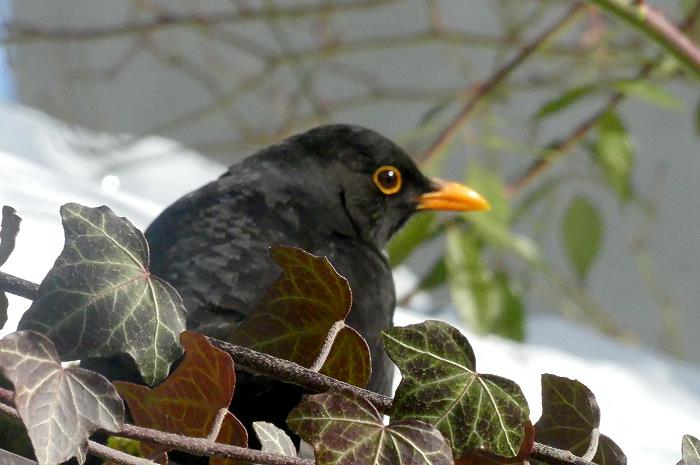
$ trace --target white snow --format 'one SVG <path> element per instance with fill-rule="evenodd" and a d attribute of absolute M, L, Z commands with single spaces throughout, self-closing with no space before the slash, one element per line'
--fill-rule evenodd
<path fill-rule="evenodd" d="M 133 144 L 125 143 L 127 138 L 70 129 L 37 111 L 17 106 L 0 105 L 0 203 L 15 207 L 23 220 L 15 251 L 1 270 L 36 282 L 40 281 L 61 250 L 63 241 L 58 208 L 63 203 L 76 202 L 91 206 L 106 204 L 142 229 L 167 204 L 184 193 L 217 177 L 224 168 L 166 139 L 150 137 Z M 601 431 L 614 439 L 624 449 L 631 464 L 647 465 L 672 464 L 679 460 L 682 434 L 700 435 L 700 372 L 697 366 L 682 363 L 640 348 L 628 347 L 555 316 L 532 316 L 528 323 L 528 343 L 520 344 L 497 337 L 478 335 L 462 328 L 475 350 L 478 370 L 511 378 L 520 384 L 529 400 L 534 421 L 538 418 L 540 410 L 540 373 L 551 373 L 581 380 L 595 393 L 602 412 Z M 10 295 L 10 321 L 0 335 L 13 329 L 30 302 Z M 395 324 L 402 325 L 419 322 L 420 314 L 399 308 Z M 410 272 L 404 270 L 396 275 L 399 287 L 411 279 Z M 439 316 L 461 328 L 448 308 Z"/>

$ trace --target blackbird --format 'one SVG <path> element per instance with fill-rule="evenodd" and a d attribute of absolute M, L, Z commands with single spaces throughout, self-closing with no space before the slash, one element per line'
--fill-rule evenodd
<path fill-rule="evenodd" d="M 353 301 L 347 323 L 361 333 L 371 349 L 372 373 L 368 388 L 388 395 L 390 391 L 393 371 L 391 363 L 382 348 L 380 332 L 391 325 L 395 306 L 395 290 L 390 266 L 382 250 L 394 233 L 418 210 L 451 210 L 472 211 L 489 209 L 488 203 L 480 195 L 463 185 L 427 178 L 398 146 L 372 130 L 352 125 L 328 125 L 288 138 L 279 144 L 263 149 L 231 167 L 218 179 L 184 196 L 169 207 L 151 224 L 145 233 L 151 248 L 151 272 L 169 281 L 180 293 L 187 309 L 187 328 L 225 340 L 234 327 L 252 311 L 258 299 L 281 273 L 268 251 L 273 244 L 297 246 L 311 253 L 328 257 L 338 272 L 349 280 Z M 251 417 L 283 424 L 286 413 L 299 401 L 299 394 L 291 395 L 293 387 L 258 376 L 239 373 L 233 409 L 248 424 Z"/>

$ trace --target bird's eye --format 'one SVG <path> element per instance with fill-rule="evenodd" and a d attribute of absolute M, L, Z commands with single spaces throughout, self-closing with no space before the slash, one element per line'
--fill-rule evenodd
<path fill-rule="evenodd" d="M 391 195 L 396 193 L 401 189 L 402 181 L 400 170 L 390 165 L 385 165 L 376 170 L 373 175 L 373 179 L 378 188 L 386 195 Z"/>

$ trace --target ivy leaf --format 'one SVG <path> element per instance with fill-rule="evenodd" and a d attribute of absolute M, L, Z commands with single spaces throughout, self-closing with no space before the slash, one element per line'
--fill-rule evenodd
<path fill-rule="evenodd" d="M 315 448 L 316 465 L 452 465 L 452 455 L 448 444 L 436 428 L 420 421 L 408 420 L 392 423 L 387 426 L 382 423 L 382 417 L 370 402 L 357 394 L 336 392 L 330 392 L 306 397 L 295 409 L 290 412 L 287 422 L 291 429 Z"/>
<path fill-rule="evenodd" d="M 0 329 L 2 329 L 6 323 L 8 319 L 8 312 L 7 312 L 9 304 L 6 294 L 4 292 L 0 292 Z"/>
<path fill-rule="evenodd" d="M 610 110 L 598 120 L 598 138 L 594 153 L 594 159 L 602 171 L 605 181 L 616 193 L 621 201 L 626 202 L 632 195 L 631 176 L 635 161 L 632 140 L 619 116 Z"/>
<path fill-rule="evenodd" d="M 595 455 L 592 460 L 595 463 L 601 465 L 627 465 L 627 458 L 619 446 L 611 439 L 608 436 L 601 434 L 598 443 L 598 448 Z"/>
<path fill-rule="evenodd" d="M 75 457 L 81 464 L 85 461 L 89 436 L 96 430 L 118 431 L 122 427 L 124 419 L 124 406 L 114 387 L 102 375 L 79 368 L 63 368 L 52 342 L 44 335 L 31 331 L 18 331 L 5 336 L 0 342 L 0 371 L 14 384 L 15 394 L 14 401 L 31 440 L 37 460 L 40 465 L 54 465 Z"/>
<path fill-rule="evenodd" d="M 431 212 L 424 212 L 411 218 L 408 222 L 391 240 L 386 248 L 389 258 L 389 262 L 392 268 L 404 262 L 410 256 L 412 252 L 428 239 L 434 236 L 439 229 L 436 219 L 436 215 Z"/>
<path fill-rule="evenodd" d="M 0 449 L 0 465 L 37 465 L 37 462 L 31 460 L 24 457 L 2 449 Z"/>
<path fill-rule="evenodd" d="M 351 292 L 347 280 L 337 273 L 326 257 L 318 257 L 294 247 L 276 246 L 270 249 L 272 257 L 282 269 L 282 274 L 266 293 L 250 316 L 235 329 L 228 341 L 277 357 L 286 359 L 308 368 L 314 365 L 332 328 L 338 324 L 344 325 L 329 352 L 324 373 L 364 388 L 369 378 L 370 356 L 368 345 L 355 330 L 343 324 L 351 308 Z M 345 367 L 341 360 L 347 360 Z"/>
<path fill-rule="evenodd" d="M 534 446 L 535 430 L 531 422 L 527 421 L 524 425 L 525 435 L 519 451 L 515 457 L 509 458 L 502 457 L 480 450 L 470 452 L 455 461 L 455 465 L 497 465 L 514 464 L 529 465 L 533 462 L 529 458 Z"/>
<path fill-rule="evenodd" d="M 395 395 L 391 416 L 392 420 L 413 419 L 427 422 L 437 427 L 450 442 L 454 456 L 461 457 L 472 450 L 481 449 L 503 457 L 513 457 L 517 455 L 525 437 L 524 424 L 528 421 L 529 411 L 526 400 L 519 386 L 510 380 L 494 375 L 484 375 L 476 372 L 474 353 L 467 339 L 455 328 L 443 322 L 429 320 L 420 324 L 392 328 L 383 332 L 384 344 L 389 355 L 399 368 L 403 376 Z"/>
<path fill-rule="evenodd" d="M 363 388 L 367 383 L 371 375 L 371 362 L 369 354 L 369 348 L 366 342 L 358 332 L 348 326 L 343 326 L 336 336 L 331 349 L 319 372 L 326 375 Z"/>
<path fill-rule="evenodd" d="M 232 413 L 227 411 L 233 395 L 236 377 L 232 359 L 227 353 L 211 345 L 205 336 L 185 330 L 180 337 L 185 350 L 185 358 L 165 381 L 152 389 L 141 385 L 119 381 L 114 383 L 119 393 L 126 401 L 136 424 L 142 426 L 195 437 L 207 437 L 210 432 L 221 409 L 227 409 L 216 442 L 247 447 L 247 434 L 245 428 Z M 168 462 L 165 454 L 171 449 L 156 444 L 142 443 L 141 448 L 144 456 L 157 460 L 162 463 Z M 210 458 L 210 465 L 223 465 L 239 463 L 233 460 L 214 456 Z"/>
<path fill-rule="evenodd" d="M 592 93 L 597 87 L 593 85 L 582 85 L 568 90 L 561 95 L 543 104 L 537 111 L 534 116 L 535 119 L 542 119 L 553 115 L 571 106 L 586 96 Z"/>
<path fill-rule="evenodd" d="M 0 267 L 4 264 L 14 249 L 16 237 L 18 235 L 20 227 L 21 219 L 16 213 L 15 209 L 9 206 L 3 206 L 2 211 L 2 219 L 0 223 Z"/>
<path fill-rule="evenodd" d="M 51 338 L 63 361 L 92 357 L 104 357 L 127 352 L 136 362 L 143 379 L 149 384 L 157 383 L 167 376 L 170 366 L 182 353 L 177 337 L 185 328 L 185 310 L 180 297 L 171 285 L 150 274 L 148 245 L 142 233 L 126 219 L 118 217 L 107 207 L 90 208 L 75 204 L 67 204 L 60 208 L 66 239 L 64 248 L 54 265 L 40 285 L 39 296 L 23 316 L 18 328 L 42 332 Z"/>
<path fill-rule="evenodd" d="M 7 206 L 3 206 L 2 211 L 2 219 L 0 225 L 0 267 L 4 264 L 14 249 L 15 245 L 15 240 L 20 228 L 21 218 L 17 216 L 14 208 Z M 5 292 L 0 292 L 0 329 L 2 329 L 6 323 L 8 318 L 7 312 L 9 303 Z"/>
<path fill-rule="evenodd" d="M 258 421 L 253 423 L 253 427 L 260 442 L 262 451 L 274 453 L 290 457 L 297 457 L 297 451 L 292 441 L 284 431 L 271 423 Z"/>
<path fill-rule="evenodd" d="M 678 464 L 685 465 L 700 465 L 700 441 L 696 438 L 690 435 L 684 435 L 682 441 L 682 459 Z"/>
<path fill-rule="evenodd" d="M 542 392 L 542 416 L 535 426 L 538 441 L 550 446 L 569 451 L 578 456 L 590 461 L 596 452 L 599 441 L 599 434 L 600 412 L 594 394 L 584 385 L 579 381 L 544 373 L 541 378 Z"/>
<path fill-rule="evenodd" d="M 584 280 L 588 274 L 591 266 L 595 260 L 602 244 L 603 228 L 603 222 L 597 209 L 587 198 L 579 196 L 571 200 L 563 216 L 560 228 L 561 238 L 565 252 L 571 266 L 579 280 Z"/>

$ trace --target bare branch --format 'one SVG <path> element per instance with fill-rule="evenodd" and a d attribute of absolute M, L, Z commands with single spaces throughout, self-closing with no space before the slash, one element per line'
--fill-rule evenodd
<path fill-rule="evenodd" d="M 448 146 L 471 116 L 479 103 L 505 80 L 526 60 L 535 52 L 572 21 L 585 9 L 585 3 L 577 1 L 563 16 L 519 50 L 514 57 L 497 70 L 485 81 L 481 84 L 477 93 L 466 102 L 458 114 L 436 138 L 432 144 L 427 148 L 421 158 L 421 163 L 427 163 Z"/>
<path fill-rule="evenodd" d="M 684 31 L 667 18 L 661 11 L 651 6 L 645 0 L 588 0 L 589 3 L 594 4 L 627 22 L 654 40 L 685 65 L 696 78 L 700 79 L 700 48 L 685 35 Z"/>

